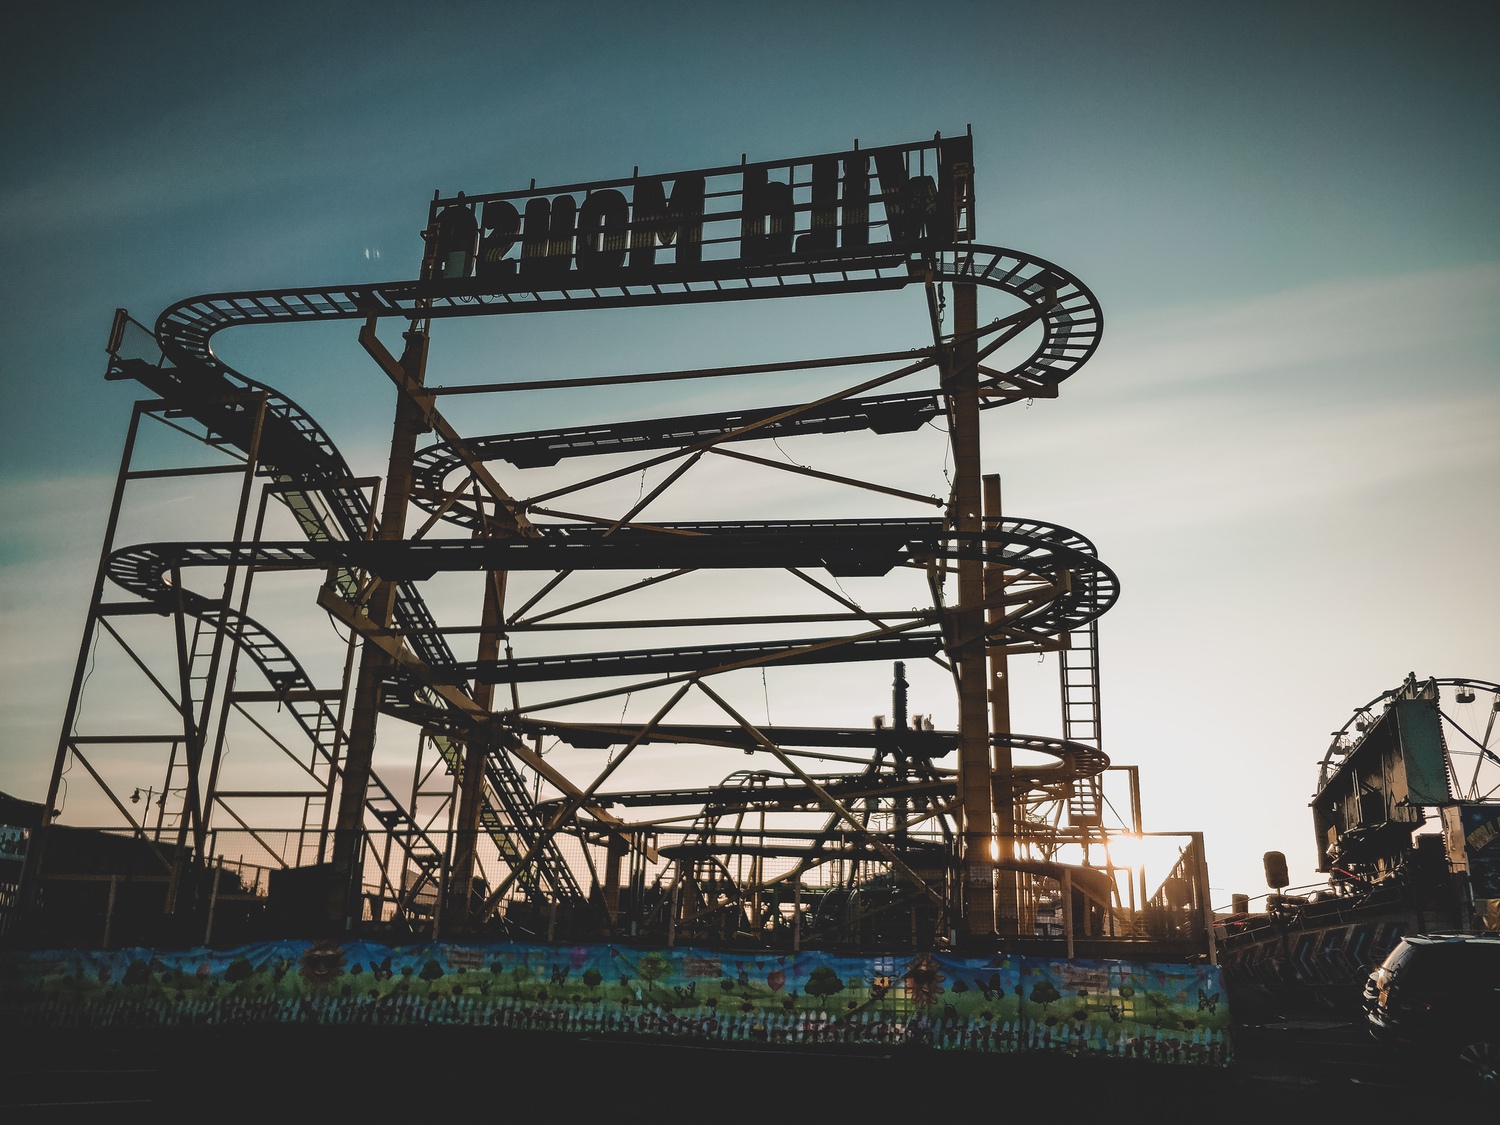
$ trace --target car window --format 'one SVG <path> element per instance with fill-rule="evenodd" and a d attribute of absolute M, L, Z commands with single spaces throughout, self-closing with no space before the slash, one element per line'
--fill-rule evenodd
<path fill-rule="evenodd" d="M 1490 942 L 1470 942 L 1459 946 L 1461 951 L 1456 960 L 1460 976 L 1471 986 L 1488 989 L 1500 988 L 1500 943 Z"/>
<path fill-rule="evenodd" d="M 1420 947 L 1420 952 L 1403 959 L 1401 966 L 1401 977 L 1404 984 L 1418 986 L 1455 987 L 1489 989 L 1500 987 L 1500 942 L 1449 942 Z"/>

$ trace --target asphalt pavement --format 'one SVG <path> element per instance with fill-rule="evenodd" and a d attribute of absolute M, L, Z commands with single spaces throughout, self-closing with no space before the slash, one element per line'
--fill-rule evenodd
<path fill-rule="evenodd" d="M 453 1028 L 211 1028 L 182 1031 L 111 1032 L 49 1031 L 10 1035 L 0 1057 L 0 1121 L 202 1120 L 342 1121 L 347 1114 L 449 1116 L 534 1114 L 558 1117 L 666 1112 L 670 1119 L 771 1122 L 789 1113 L 812 1120 L 869 1115 L 877 1121 L 957 1107 L 1003 1116 L 1024 1112 L 1124 1121 L 1169 1119 L 1185 1113 L 1222 1120 L 1397 1120 L 1471 1105 L 1452 1076 L 1433 1064 L 1407 1063 L 1372 1041 L 1360 1025 L 1338 1020 L 1280 1020 L 1235 1030 L 1235 1064 L 1221 1070 L 1050 1056 L 988 1056 L 920 1049 L 754 1048 Z"/>

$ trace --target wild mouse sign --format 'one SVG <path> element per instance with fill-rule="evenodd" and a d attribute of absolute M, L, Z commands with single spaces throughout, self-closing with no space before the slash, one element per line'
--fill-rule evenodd
<path fill-rule="evenodd" d="M 798 260 L 820 261 L 934 253 L 973 239 L 972 136 L 938 137 L 925 141 L 804 157 L 696 170 L 592 182 L 471 196 L 435 197 L 430 208 L 423 278 L 459 280 L 472 277 L 496 288 L 588 284 L 591 279 L 650 281 L 651 277 L 714 273 Z"/>

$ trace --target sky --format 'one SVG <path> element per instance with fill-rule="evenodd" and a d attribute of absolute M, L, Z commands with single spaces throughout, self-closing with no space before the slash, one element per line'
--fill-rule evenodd
<path fill-rule="evenodd" d="M 10 6 L 0 17 L 0 375 L 6 438 L 0 453 L 0 789 L 36 800 L 44 796 L 135 386 L 103 381 L 109 317 L 121 305 L 148 324 L 165 304 L 196 293 L 413 277 L 431 192 L 476 192 L 766 159 L 974 131 L 979 239 L 1057 261 L 1092 287 L 1106 312 L 1103 346 L 1056 398 L 987 413 L 984 469 L 1004 476 L 1006 509 L 1086 533 L 1121 580 L 1122 599 L 1101 624 L 1105 751 L 1141 768 L 1147 828 L 1204 830 L 1215 900 L 1262 891 L 1261 852 L 1286 851 L 1295 883 L 1315 879 L 1309 799 L 1330 730 L 1408 673 L 1500 679 L 1500 597 L 1494 579 L 1500 420 L 1497 23 L 1493 5 L 1458 3 L 1147 3 L 819 4 L 191 4 Z M 437 325 L 429 382 L 608 373 L 921 346 L 929 329 L 918 293 Z M 343 325 L 227 332 L 214 345 L 232 365 L 289 393 L 328 429 L 357 473 L 381 472 L 394 394 Z M 451 415 L 468 434 L 793 400 L 801 385 L 771 380 L 461 405 Z M 884 704 L 886 669 L 863 676 L 769 677 L 763 705 L 779 719 L 861 725 Z M 711 472 L 683 486 L 674 516 L 835 514 L 826 493 Z M 940 492 L 944 443 L 930 430 L 888 446 L 850 437 L 793 455 Z M 132 506 L 123 538 L 218 538 L 224 510 L 205 487 L 168 490 Z M 1018 672 L 1017 718 L 1056 734 L 1045 666 Z M 269 585 L 290 637 L 332 636 L 309 612 L 309 586 Z M 914 684 L 914 708 L 952 714 L 951 689 L 931 676 Z M 100 713 L 131 711 L 129 691 L 103 679 L 90 698 Z M 472 616 L 473 590 L 461 582 L 432 595 L 439 609 Z M 656 758 L 660 776 L 695 776 L 688 764 Z"/>

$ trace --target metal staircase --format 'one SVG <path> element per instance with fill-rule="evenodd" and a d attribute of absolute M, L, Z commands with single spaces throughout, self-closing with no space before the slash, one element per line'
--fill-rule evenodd
<path fill-rule="evenodd" d="M 200 441 L 243 458 L 250 445 L 250 413 L 238 399 L 248 390 L 265 393 L 265 419 L 259 449 L 262 468 L 280 486 L 276 492 L 310 542 L 368 539 L 373 519 L 372 503 L 325 432 L 294 402 L 280 392 L 237 373 L 210 356 L 186 369 L 167 357 L 156 336 L 119 309 L 111 334 L 109 379 L 135 379 L 165 399 L 172 411 L 197 420 L 206 430 Z M 195 685 L 206 682 L 198 667 L 211 653 L 214 631 L 223 628 L 260 670 L 313 744 L 312 761 L 336 770 L 338 720 L 325 701 L 337 693 L 318 693 L 291 652 L 257 622 L 208 599 L 190 595 L 183 608 L 195 617 L 191 667 Z M 495 750 L 486 765 L 488 787 L 480 821 L 507 863 L 518 863 L 537 831 L 523 777 L 503 749 Z M 395 619 L 417 656 L 433 665 L 452 666 L 455 657 L 415 585 L 402 581 L 395 594 Z M 368 812 L 405 844 L 411 861 L 424 871 L 441 862 L 442 851 L 390 790 L 375 777 L 366 803 Z M 554 841 L 547 842 L 520 881 L 530 898 L 540 893 L 534 871 L 562 898 L 578 901 L 585 897 Z M 461 768 L 464 744 L 443 734 L 433 740 L 451 772 Z M 354 601 L 360 593 L 357 575 L 341 567 L 331 577 L 342 595 Z M 420 689 L 414 710 L 446 711 L 449 707 L 432 692 Z M 320 831 L 325 809 L 304 805 L 304 847 L 315 813 Z"/>

